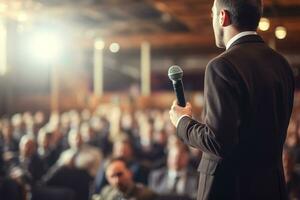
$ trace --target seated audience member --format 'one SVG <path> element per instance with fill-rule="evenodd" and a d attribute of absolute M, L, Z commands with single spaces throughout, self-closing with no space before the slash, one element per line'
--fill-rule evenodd
<path fill-rule="evenodd" d="M 68 140 L 70 148 L 61 153 L 59 160 L 58 158 L 57 164 L 58 166 L 65 165 L 75 165 L 77 168 L 87 170 L 91 177 L 95 177 L 96 175 L 101 162 L 102 157 L 102 153 L 101 152 L 98 148 L 96 148 L 84 143 L 82 139 L 82 135 L 80 133 L 77 129 L 73 129 L 69 132 L 68 139 Z"/>
<path fill-rule="evenodd" d="M 81 134 L 77 128 L 73 129 L 72 129 L 69 131 L 67 141 L 68 139 L 68 144 L 69 148 L 62 152 L 57 162 L 57 165 L 66 165 L 66 163 L 70 163 L 74 161 L 74 156 L 76 156 L 81 149 L 82 149 L 84 145 Z"/>
<path fill-rule="evenodd" d="M 0 132 L 1 133 L 0 140 L 0 147 L 4 153 L 7 152 L 12 152 L 16 153 L 18 150 L 18 142 L 14 137 L 13 139 L 12 128 L 8 121 L 4 123 L 3 122 Z"/>
<path fill-rule="evenodd" d="M 107 165 L 106 170 L 106 177 L 110 185 L 105 186 L 101 191 L 100 195 L 94 195 L 92 200 L 113 200 L 117 199 L 128 200 L 132 199 L 139 200 L 152 200 L 156 197 L 155 193 L 141 184 L 134 182 L 132 173 L 128 167 L 125 160 L 119 158 L 115 158 L 110 161 Z"/>
<path fill-rule="evenodd" d="M 300 164 L 299 166 L 300 162 L 300 115 L 298 121 L 297 126 L 296 133 L 295 133 L 297 138 L 296 141 L 297 141 L 295 145 L 296 146 L 295 148 L 294 155 L 295 159 L 295 163 L 297 166 L 297 173 L 300 174 Z"/>
<path fill-rule="evenodd" d="M 288 193 L 289 197 L 289 199 L 294 200 L 300 200 L 300 179 L 299 175 L 295 173 L 294 169 L 295 165 L 295 159 L 290 149 L 285 148 L 283 151 L 283 163 L 285 179 L 287 186 Z"/>
<path fill-rule="evenodd" d="M 8 168 L 7 173 L 8 177 L 6 182 L 6 186 L 8 191 L 13 191 L 17 192 L 13 195 L 8 193 L 5 195 L 13 199 L 19 199 L 19 197 L 25 198 L 30 197 L 37 183 L 45 172 L 44 164 L 39 158 L 36 153 L 36 146 L 35 141 L 32 135 L 27 135 L 22 136 L 19 146 L 19 157 L 12 158 L 7 164 Z"/>
<path fill-rule="evenodd" d="M 68 139 L 70 148 L 62 153 L 60 157 L 56 163 L 43 178 L 43 182 L 48 186 L 54 187 L 67 188 L 72 190 L 75 194 L 77 200 L 88 200 L 90 193 L 90 188 L 92 181 L 96 174 L 98 169 L 101 162 L 102 157 L 101 153 L 98 149 L 85 144 L 82 141 L 81 135 L 77 129 L 73 129 L 69 134 Z"/>
<path fill-rule="evenodd" d="M 43 162 L 38 156 L 36 152 L 36 145 L 35 141 L 33 137 L 28 135 L 24 135 L 21 139 L 19 146 L 19 156 L 16 160 L 12 160 L 9 165 L 11 170 L 10 169 L 10 174 L 12 178 L 17 179 L 25 179 L 29 182 L 33 184 L 37 182 L 42 176 L 45 172 L 45 167 Z"/>
<path fill-rule="evenodd" d="M 114 143 L 112 155 L 114 157 L 122 157 L 127 163 L 127 164 L 133 175 L 133 180 L 140 183 L 147 184 L 147 178 L 149 171 L 146 167 L 142 166 L 136 159 L 134 153 L 133 147 L 131 142 L 128 138 L 124 138 Z M 95 182 L 95 192 L 97 193 L 107 184 L 107 180 L 105 178 L 105 172 L 103 167 L 99 169 Z"/>
<path fill-rule="evenodd" d="M 27 184 L 28 183 L 24 183 L 21 177 L 19 178 L 16 177 L 15 180 L 13 178 L 6 175 L 6 170 L 8 170 L 6 165 L 4 165 L 4 162 L 2 158 L 2 153 L 0 149 L 0 199 L 3 200 L 23 200 L 27 192 L 25 189 L 25 184 Z"/>
<path fill-rule="evenodd" d="M 46 118 L 44 113 L 42 111 L 38 111 L 34 114 L 33 118 L 34 124 L 34 132 L 36 133 L 44 126 L 46 122 Z"/>
<path fill-rule="evenodd" d="M 96 132 L 90 127 L 89 123 L 85 122 L 81 124 L 80 128 L 80 132 L 82 136 L 82 138 L 84 142 L 85 143 L 95 147 L 100 148 L 102 144 L 101 145 L 101 140 L 100 135 L 96 134 Z"/>
<path fill-rule="evenodd" d="M 71 129 L 70 126 L 70 119 L 69 112 L 65 112 L 63 113 L 62 113 L 60 118 L 59 120 L 59 124 L 54 125 L 56 124 L 50 126 L 53 131 L 52 132 L 54 136 L 53 137 L 54 143 L 55 145 L 59 150 L 61 152 L 69 148 L 68 139 L 68 135 Z"/>
<path fill-rule="evenodd" d="M 15 157 L 17 157 L 18 153 L 18 141 L 13 137 L 11 125 L 10 126 L 9 121 L 3 121 L 2 124 L 0 132 L 1 133 L 0 138 L 0 150 L 2 154 L 1 154 L 3 161 L 7 162 L 8 162 Z M 3 168 L 5 163 L 3 162 L 3 165 L 0 166 L 0 169 L 2 166 Z"/>
<path fill-rule="evenodd" d="M 164 132 L 155 132 L 160 130 L 155 130 L 154 124 L 154 120 L 146 115 L 146 116 L 142 117 L 138 120 L 139 128 L 139 137 L 137 143 L 136 141 L 137 157 L 150 168 L 155 168 L 159 165 L 161 164 L 161 159 L 165 158 L 165 154 L 164 150 L 165 146 L 161 143 L 160 145 L 160 141 L 156 138 L 157 134 L 164 134 Z"/>
<path fill-rule="evenodd" d="M 159 130 L 155 130 L 153 134 L 153 140 L 152 149 L 154 149 L 156 150 L 152 152 L 156 155 L 155 156 L 154 158 L 149 160 L 151 162 L 150 167 L 151 165 L 151 169 L 157 169 L 162 167 L 165 166 L 166 159 L 167 155 L 167 148 L 168 136 L 165 130 L 161 129 Z"/>
<path fill-rule="evenodd" d="M 18 141 L 20 141 L 21 137 L 26 133 L 25 126 L 24 121 L 23 123 L 22 115 L 19 113 L 14 114 L 11 118 L 11 123 L 13 130 L 13 137 Z"/>
<path fill-rule="evenodd" d="M 292 153 L 296 163 L 300 161 L 300 141 L 297 133 L 298 133 L 300 129 L 299 126 L 297 129 L 297 125 L 295 120 L 291 119 L 288 127 L 287 134 L 285 142 L 285 148 L 288 148 L 288 150 L 291 154 Z"/>
<path fill-rule="evenodd" d="M 38 145 L 38 148 L 37 153 L 41 160 L 43 160 L 46 170 L 48 170 L 57 160 L 59 156 L 59 154 L 58 150 L 53 148 L 52 145 L 52 136 L 53 136 L 51 132 L 44 128 L 42 128 L 38 133 L 37 141 Z"/>
<path fill-rule="evenodd" d="M 97 140 L 99 139 L 99 142 L 97 142 L 98 148 L 100 148 L 102 152 L 104 157 L 106 157 L 111 153 L 112 149 L 112 144 L 109 138 L 110 129 L 110 125 L 108 121 L 108 120 L 103 117 L 100 117 L 96 115 L 94 115 L 90 120 L 90 125 L 92 130 L 96 136 Z"/>
<path fill-rule="evenodd" d="M 115 143 L 113 147 L 113 157 L 122 157 L 127 163 L 130 169 L 133 174 L 133 178 L 135 182 L 144 183 L 142 184 L 147 184 L 147 179 L 149 171 L 147 168 L 140 164 L 138 160 L 136 159 L 135 154 L 134 148 L 132 143 L 131 142 L 128 138 L 125 138 Z"/>
<path fill-rule="evenodd" d="M 4 176 L 6 172 L 6 168 L 4 164 L 3 156 L 3 152 L 1 148 L 0 149 L 0 177 Z"/>
<path fill-rule="evenodd" d="M 194 169 L 192 169 L 188 166 L 189 162 L 189 148 L 185 145 L 181 144 L 179 145 L 170 147 L 168 152 L 167 161 L 167 167 L 155 170 L 150 173 L 149 180 L 149 187 L 154 191 L 159 194 L 176 194 L 182 196 L 188 196 L 192 198 L 196 198 L 197 194 L 197 190 L 198 176 Z"/>
<path fill-rule="evenodd" d="M 25 111 L 27 112 L 24 112 L 22 116 L 22 120 L 24 124 L 25 132 L 25 134 L 33 135 L 34 137 L 35 139 L 36 137 L 36 135 L 34 135 L 38 133 L 36 132 L 34 132 L 34 120 L 31 112 L 29 111 Z"/>

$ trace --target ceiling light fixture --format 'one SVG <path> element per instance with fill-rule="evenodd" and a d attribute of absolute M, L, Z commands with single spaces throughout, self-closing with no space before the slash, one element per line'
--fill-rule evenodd
<path fill-rule="evenodd" d="M 270 27 L 270 20 L 266 18 L 261 18 L 259 24 L 259 29 L 262 31 L 267 31 Z"/>
<path fill-rule="evenodd" d="M 282 39 L 286 38 L 287 34 L 287 32 L 286 28 L 282 26 L 277 26 L 279 27 L 276 27 L 275 31 L 275 35 L 277 39 Z"/>
<path fill-rule="evenodd" d="M 109 48 L 112 53 L 117 53 L 120 49 L 120 45 L 117 43 L 112 43 Z"/>

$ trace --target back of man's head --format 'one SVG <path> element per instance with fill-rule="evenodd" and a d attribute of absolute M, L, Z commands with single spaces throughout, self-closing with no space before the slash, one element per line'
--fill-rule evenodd
<path fill-rule="evenodd" d="M 216 2 L 217 8 L 219 12 L 220 9 L 224 9 L 228 11 L 230 16 L 231 24 L 235 26 L 238 30 L 243 31 L 251 30 L 252 31 L 256 30 L 259 22 L 262 15 L 262 0 L 215 0 Z"/>

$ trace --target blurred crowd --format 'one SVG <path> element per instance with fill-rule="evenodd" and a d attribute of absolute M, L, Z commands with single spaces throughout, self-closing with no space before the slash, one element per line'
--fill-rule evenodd
<path fill-rule="evenodd" d="M 138 200 L 157 199 L 169 199 L 194 200 L 197 195 L 198 179 L 197 166 L 201 158 L 201 151 L 188 147 L 181 142 L 175 135 L 175 127 L 170 123 L 168 110 L 159 110 L 153 109 L 137 110 L 123 109 L 118 106 L 108 104 L 100 106 L 93 111 L 86 109 L 80 111 L 72 110 L 60 113 L 54 112 L 48 115 L 42 112 L 31 112 L 17 113 L 11 116 L 2 116 L 0 122 L 0 200 L 52 200 L 97 200 L 134 199 Z M 289 127 L 283 155 L 284 170 L 290 199 L 300 199 L 300 121 L 292 119 Z"/>
<path fill-rule="evenodd" d="M 77 200 L 124 199 L 195 199 L 197 191 L 198 174 L 196 170 L 197 165 L 201 158 L 201 152 L 187 147 L 175 136 L 175 129 L 169 119 L 168 110 L 157 110 L 153 109 L 137 110 L 121 109 L 120 107 L 108 104 L 100 106 L 93 111 L 86 109 L 80 111 L 72 110 L 60 113 L 52 112 L 49 116 L 42 112 L 31 112 L 17 113 L 11 116 L 2 116 L 0 124 L 0 199 L 8 200 L 51 199 Z"/>
<path fill-rule="evenodd" d="M 286 141 L 285 141 L 283 153 L 282 157 L 283 161 L 284 173 L 287 186 L 287 188 L 290 199 L 295 200 L 293 199 L 297 200 L 300 199 L 300 119 L 296 114 L 298 113 L 296 113 L 294 118 L 291 118 L 287 133 Z"/>

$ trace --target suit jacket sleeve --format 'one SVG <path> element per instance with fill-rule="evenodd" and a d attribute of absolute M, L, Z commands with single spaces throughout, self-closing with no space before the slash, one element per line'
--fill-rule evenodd
<path fill-rule="evenodd" d="M 239 109 L 240 105 L 239 96 L 240 96 L 239 89 L 241 82 L 239 76 L 233 67 L 231 63 L 224 58 L 218 57 L 209 63 L 206 69 L 205 76 L 205 86 L 204 93 L 205 103 L 204 107 L 205 111 L 204 122 L 199 122 L 187 117 L 183 117 L 179 122 L 177 128 L 177 134 L 185 143 L 201 150 L 209 154 L 212 154 L 218 158 L 221 158 L 229 154 L 238 142 L 238 131 L 240 118 Z"/>

